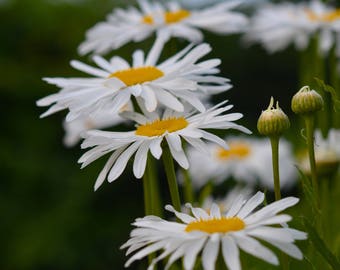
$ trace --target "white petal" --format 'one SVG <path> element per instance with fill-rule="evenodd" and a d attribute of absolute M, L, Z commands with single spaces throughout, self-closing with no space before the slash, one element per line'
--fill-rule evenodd
<path fill-rule="evenodd" d="M 143 142 L 138 149 L 135 155 L 133 167 L 133 171 L 136 178 L 141 178 L 144 174 L 147 161 L 148 153 L 150 142 L 151 141 L 145 141 L 147 142 Z"/>
<path fill-rule="evenodd" d="M 170 151 L 172 155 L 172 156 L 182 168 L 187 169 L 189 168 L 189 163 L 187 158 L 183 151 L 184 150 L 178 151 L 176 151 L 173 147 L 173 146 L 169 140 L 167 135 L 166 137 Z"/>
<path fill-rule="evenodd" d="M 233 238 L 229 236 L 226 236 L 222 238 L 222 252 L 224 260 L 229 269 L 230 270 L 241 270 L 241 266 L 239 256 L 239 250 Z"/>
<path fill-rule="evenodd" d="M 237 215 L 239 217 L 242 219 L 243 219 L 257 207 L 263 202 L 264 198 L 264 194 L 261 192 L 257 192 L 254 196 L 250 198 L 242 208 Z"/>
<path fill-rule="evenodd" d="M 179 212 L 174 209 L 173 206 L 169 205 L 166 205 L 165 208 L 166 210 L 171 212 L 175 214 L 177 218 L 178 218 L 184 222 L 184 223 L 188 224 L 188 223 L 196 221 L 196 219 L 191 216 L 184 213 Z"/>
<path fill-rule="evenodd" d="M 160 241 L 149 245 L 138 252 L 127 261 L 124 266 L 127 267 L 133 262 L 136 260 L 139 260 L 148 255 L 166 246 L 166 241 Z"/>
<path fill-rule="evenodd" d="M 185 270 L 192 270 L 195 264 L 195 263 L 197 256 L 197 255 L 201 250 L 206 240 L 205 237 L 204 239 L 200 239 L 192 243 L 192 247 L 185 253 L 183 262 Z"/>
<path fill-rule="evenodd" d="M 162 35 L 158 35 L 153 45 L 153 46 L 148 54 L 145 62 L 145 66 L 155 66 L 159 58 L 161 52 L 164 46 L 164 44 L 166 41 L 164 36 Z"/>
<path fill-rule="evenodd" d="M 211 207 L 210 212 L 211 217 L 217 218 L 221 218 L 221 214 L 219 206 L 217 204 L 213 203 Z"/>
<path fill-rule="evenodd" d="M 287 243 L 276 241 L 270 241 L 270 244 L 276 247 L 285 253 L 292 257 L 296 259 L 301 260 L 303 259 L 303 255 L 299 248 L 295 245 L 291 243 Z"/>
<path fill-rule="evenodd" d="M 144 65 L 144 52 L 140 50 L 136 50 L 133 54 L 133 67 L 140 67 L 140 66 Z"/>
<path fill-rule="evenodd" d="M 128 62 L 122 58 L 118 56 L 115 56 L 110 59 L 110 63 L 112 66 L 117 68 L 117 70 L 122 70 L 131 68 L 130 67 L 130 66 Z"/>
<path fill-rule="evenodd" d="M 109 88 L 108 91 L 112 90 L 113 91 L 117 91 L 126 86 L 122 81 L 115 77 L 111 77 L 113 78 L 110 78 L 106 80 L 105 79 L 104 86 L 108 88 Z"/>
<path fill-rule="evenodd" d="M 163 139 L 162 137 L 158 137 L 160 138 L 155 138 L 155 139 L 151 141 L 150 147 L 150 151 L 153 156 L 157 159 L 159 159 L 162 154 L 162 150 L 161 145 L 160 145 Z"/>
<path fill-rule="evenodd" d="M 112 182 L 115 180 L 121 175 L 125 168 L 129 159 L 135 152 L 142 142 L 143 141 L 136 141 L 127 148 L 120 156 L 117 160 L 114 165 L 110 171 L 108 178 L 109 183 L 110 182 Z"/>
<path fill-rule="evenodd" d="M 81 62 L 80 61 L 72 60 L 70 63 L 73 68 L 74 66 L 74 68 L 84 72 L 98 77 L 102 77 L 105 78 L 109 76 L 110 74 L 110 73 L 97 68 L 92 67 Z"/>
<path fill-rule="evenodd" d="M 284 210 L 287 208 L 292 206 L 298 203 L 299 199 L 294 197 L 288 197 L 275 202 L 268 205 L 256 212 L 247 217 L 247 222 L 250 223 L 255 223 L 260 221 L 264 219 L 265 218 L 271 217 Z"/>
<path fill-rule="evenodd" d="M 220 242 L 218 237 L 217 241 L 212 237 L 210 237 L 203 250 L 202 255 L 202 262 L 204 270 L 215 270 L 215 266 L 217 258 L 218 252 L 219 252 L 219 248 Z"/>
<path fill-rule="evenodd" d="M 239 195 L 233 202 L 231 206 L 226 215 L 227 217 L 231 217 L 237 215 L 237 214 L 245 202 L 244 197 L 241 195 Z"/>
<path fill-rule="evenodd" d="M 213 142 L 217 144 L 222 147 L 222 148 L 227 149 L 229 148 L 227 144 L 224 140 L 217 136 L 213 134 L 203 130 L 199 130 L 202 132 L 203 138 L 205 138 L 205 139 Z"/>
<path fill-rule="evenodd" d="M 103 58 L 101 56 L 95 55 L 94 57 L 93 55 L 93 60 L 97 65 L 103 69 L 104 69 L 108 72 L 113 73 L 115 70 L 115 68 L 111 66 L 112 65 Z"/>
<path fill-rule="evenodd" d="M 120 149 L 115 151 L 111 156 L 98 176 L 95 183 L 94 189 L 95 191 L 101 186 L 105 179 L 109 171 L 113 164 L 120 155 L 125 149 L 125 147 L 123 147 Z"/>
<path fill-rule="evenodd" d="M 201 208 L 197 207 L 193 207 L 190 203 L 186 203 L 186 207 L 190 208 L 193 214 L 197 220 L 203 219 L 205 220 L 210 219 L 210 218 L 206 211 Z"/>
<path fill-rule="evenodd" d="M 238 246 L 243 250 L 248 253 L 265 261 L 274 265 L 278 265 L 280 263 L 279 262 L 276 256 L 272 251 L 265 247 L 256 240 L 250 237 L 243 235 L 238 234 L 235 238 L 236 241 Z"/>
<path fill-rule="evenodd" d="M 261 226 L 248 231 L 247 234 L 258 238 L 264 239 L 270 243 L 272 241 L 292 242 L 294 242 L 294 239 L 290 232 L 284 228 L 279 228 L 271 227 Z"/>
<path fill-rule="evenodd" d="M 141 96 L 143 99 L 144 100 L 146 109 L 150 112 L 156 111 L 155 110 L 157 106 L 157 99 L 155 94 L 152 88 L 147 86 L 148 85 L 144 85 L 143 87 L 143 91 L 141 92 Z"/>
<path fill-rule="evenodd" d="M 176 111 L 178 111 L 182 112 L 184 109 L 184 108 L 183 104 L 176 99 L 173 95 L 166 91 L 160 88 L 158 88 L 154 91 L 156 95 L 159 102 L 168 107 Z"/>
<path fill-rule="evenodd" d="M 166 138 L 169 144 L 171 144 L 171 146 L 174 150 L 179 151 L 183 151 L 182 146 L 181 137 L 174 133 L 170 133 L 166 135 Z"/>

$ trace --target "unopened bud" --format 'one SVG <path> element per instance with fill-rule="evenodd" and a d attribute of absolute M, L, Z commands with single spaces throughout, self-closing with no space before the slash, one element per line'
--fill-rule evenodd
<path fill-rule="evenodd" d="M 278 101 L 276 104 L 276 108 L 272 105 L 274 105 L 274 100 L 272 96 L 270 102 L 270 103 L 267 109 L 268 110 L 263 111 L 260 116 L 258 120 L 257 127 L 260 134 L 265 135 L 270 137 L 273 136 L 279 136 L 286 130 L 290 127 L 290 123 L 288 118 L 286 114 L 282 111 L 278 104 Z"/>
<path fill-rule="evenodd" d="M 314 113 L 322 109 L 324 103 L 322 98 L 320 94 L 319 94 L 314 90 L 310 90 L 309 86 L 304 86 L 293 96 L 291 104 L 291 107 L 294 113 L 299 114 L 309 114 Z"/>

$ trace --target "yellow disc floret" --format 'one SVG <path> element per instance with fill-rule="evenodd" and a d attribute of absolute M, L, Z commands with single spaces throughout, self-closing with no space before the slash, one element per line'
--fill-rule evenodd
<path fill-rule="evenodd" d="M 307 15 L 310 20 L 313 21 L 330 22 L 332 22 L 340 19 L 340 9 L 335 9 L 333 10 L 322 14 L 318 14 L 313 11 L 309 10 L 306 10 Z"/>
<path fill-rule="evenodd" d="M 111 78 L 115 77 L 122 81 L 126 86 L 130 86 L 143 83 L 146 82 L 155 80 L 163 76 L 164 74 L 162 71 L 155 67 L 151 66 L 145 66 L 147 67 L 129 68 L 131 69 L 121 70 L 110 74 L 109 78 Z"/>
<path fill-rule="evenodd" d="M 152 137 L 155 136 L 160 136 L 166 133 L 166 132 L 170 133 L 183 129 L 188 126 L 188 124 L 187 120 L 183 117 L 172 117 L 174 118 L 169 118 L 161 120 L 155 120 L 155 121 L 138 126 L 135 132 L 136 135 Z"/>
<path fill-rule="evenodd" d="M 170 12 L 166 12 L 163 14 L 165 23 L 168 24 L 176 23 L 190 16 L 190 12 L 186 10 L 181 9 L 179 10 Z M 148 15 L 143 17 L 142 22 L 146 24 L 152 24 L 154 23 L 154 19 L 152 15 Z"/>
<path fill-rule="evenodd" d="M 219 148 L 217 152 L 217 158 L 221 160 L 237 159 L 241 159 L 245 158 L 249 155 L 251 151 L 250 147 L 247 143 L 243 142 L 234 142 L 229 144 L 230 148 L 227 150 L 223 148 Z"/>
<path fill-rule="evenodd" d="M 186 232 L 197 231 L 202 231 L 210 234 L 217 233 L 227 233 L 233 231 L 237 231 L 241 230 L 245 228 L 245 224 L 243 220 L 237 217 L 223 217 L 221 218 L 216 218 L 205 220 L 200 220 L 192 222 L 191 222 L 186 226 L 185 230 Z"/>

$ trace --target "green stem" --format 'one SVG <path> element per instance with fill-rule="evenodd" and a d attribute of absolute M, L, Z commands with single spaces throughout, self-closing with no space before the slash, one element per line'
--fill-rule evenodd
<path fill-rule="evenodd" d="M 280 183 L 279 168 L 279 137 L 275 136 L 271 136 L 270 139 L 272 151 L 272 163 L 273 171 L 274 183 L 275 199 L 276 201 L 281 199 Z"/>
<path fill-rule="evenodd" d="M 184 180 L 184 197 L 186 202 L 193 203 L 194 201 L 194 195 L 191 178 L 189 174 L 188 170 L 182 169 L 183 176 Z"/>
<path fill-rule="evenodd" d="M 153 211 L 152 210 L 152 203 L 150 191 L 150 183 L 148 173 L 148 171 L 147 168 L 143 176 L 143 183 L 144 197 L 144 201 L 145 215 L 151 215 Z"/>
<path fill-rule="evenodd" d="M 320 202 L 318 188 L 317 175 L 315 158 L 314 147 L 314 117 L 311 115 L 306 115 L 305 118 L 306 129 L 307 145 L 309 157 L 310 169 L 311 171 L 312 185 L 316 199 L 318 207 L 320 206 Z"/>
<path fill-rule="evenodd" d="M 167 146 L 163 148 L 163 152 L 162 157 L 166 175 L 170 192 L 172 203 L 174 207 L 177 211 L 181 211 L 181 206 L 180 199 L 175 171 L 173 159 L 170 150 L 168 146 Z"/>
<path fill-rule="evenodd" d="M 279 170 L 279 137 L 277 136 L 272 136 L 270 138 L 272 153 L 272 162 L 273 172 L 274 182 L 275 200 L 277 201 L 281 199 L 280 181 Z M 289 270 L 289 259 L 287 255 L 286 254 L 282 252 L 281 255 L 282 265 L 282 269 L 285 270 Z"/>
<path fill-rule="evenodd" d="M 151 200 L 151 206 L 152 214 L 161 217 L 163 216 L 162 208 L 161 205 L 162 205 L 160 193 L 159 185 L 157 177 L 157 169 L 155 165 L 155 159 L 150 155 L 149 155 L 147 163 L 146 171 L 148 176 L 149 184 L 149 189 Z"/>
<path fill-rule="evenodd" d="M 143 176 L 144 199 L 145 209 L 145 214 L 148 215 L 155 215 L 161 217 L 162 217 L 161 201 L 158 182 L 156 176 L 156 171 L 153 157 L 149 154 L 148 158 L 145 172 Z"/>

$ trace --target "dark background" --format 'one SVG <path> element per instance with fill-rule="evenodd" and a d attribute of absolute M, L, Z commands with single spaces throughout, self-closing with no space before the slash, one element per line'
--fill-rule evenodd
<path fill-rule="evenodd" d="M 118 249 L 128 238 L 131 228 L 130 224 L 136 217 L 143 216 L 142 182 L 133 178 L 130 167 L 126 170 L 122 177 L 112 184 L 105 183 L 97 192 L 93 192 L 93 185 L 98 174 L 105 161 L 105 157 L 81 171 L 77 160 L 83 152 L 77 147 L 67 149 L 62 145 L 63 130 L 61 124 L 65 111 L 44 119 L 39 119 L 39 115 L 47 108 L 37 108 L 35 103 L 37 99 L 57 91 L 56 87 L 44 83 L 41 77 L 68 77 L 80 75 L 68 65 L 71 59 L 79 59 L 89 63 L 89 57 L 78 57 L 76 47 L 83 41 L 86 30 L 97 22 L 103 20 L 113 7 L 119 5 L 123 6 L 134 1 L 85 0 L 78 4 L 72 4 L 61 1 L 34 0 L 10 0 L 0 5 L 0 117 L 1 121 L 0 144 L 0 166 L 1 170 L 0 189 L 0 270 L 77 269 L 123 269 L 124 253 Z M 222 58 L 221 74 L 231 79 L 235 87 L 218 99 L 229 99 L 235 106 L 234 112 L 243 112 L 244 117 L 240 123 L 250 128 L 256 133 L 256 121 L 261 111 L 266 108 L 272 95 L 279 101 L 284 111 L 290 116 L 290 99 L 298 88 L 297 77 L 297 54 L 292 48 L 280 53 L 270 56 L 258 46 L 245 47 L 238 36 L 222 37 L 207 33 L 206 40 L 215 50 L 208 56 Z M 131 53 L 138 47 L 148 50 L 152 42 L 153 38 L 138 44 L 130 44 L 114 52 L 129 59 Z M 164 202 L 169 203 L 166 192 Z M 187 43 L 183 42 L 179 46 L 183 46 Z"/>

